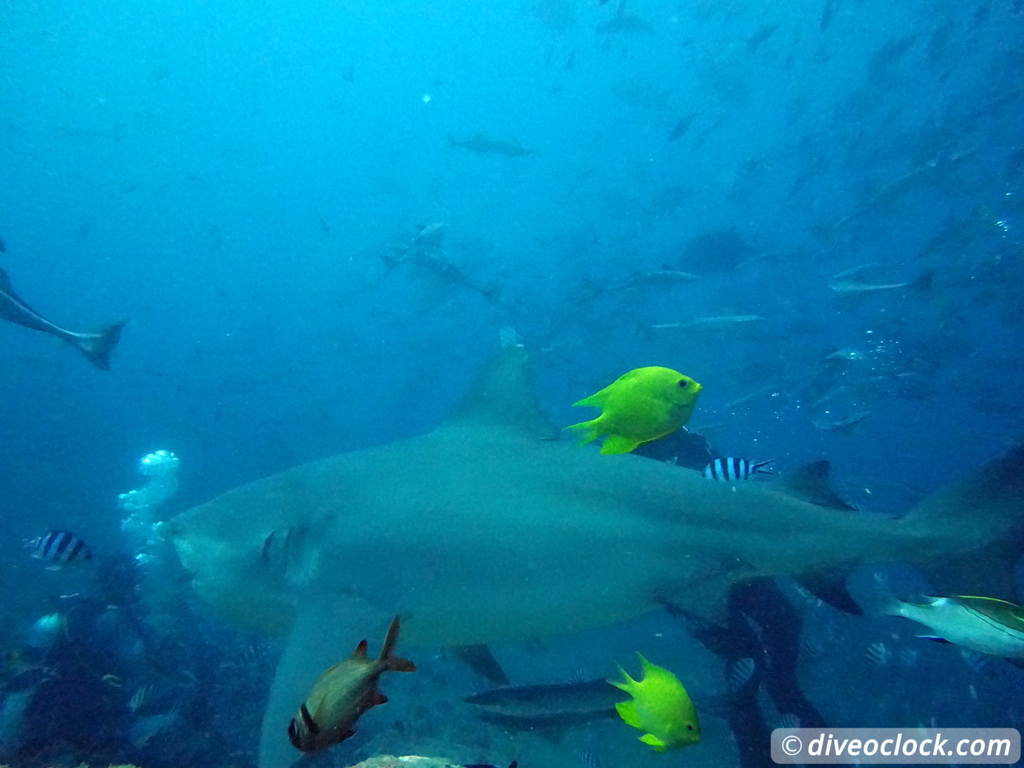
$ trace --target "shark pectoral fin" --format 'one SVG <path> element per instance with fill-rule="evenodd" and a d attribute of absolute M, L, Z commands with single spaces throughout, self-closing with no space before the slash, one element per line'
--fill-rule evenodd
<path fill-rule="evenodd" d="M 278 663 L 264 714 L 260 738 L 258 768 L 288 768 L 300 755 L 291 744 L 287 734 L 287 725 L 323 671 L 337 662 L 345 655 L 344 648 L 349 647 L 353 637 L 382 631 L 389 618 L 354 600 L 348 605 L 325 609 L 322 601 L 311 600 L 307 598 L 299 610 Z"/>
<path fill-rule="evenodd" d="M 640 441 L 629 437 L 618 435 L 608 435 L 604 441 L 600 453 L 605 455 L 614 454 L 624 454 L 629 453 L 640 445 Z"/>
<path fill-rule="evenodd" d="M 488 646 L 484 644 L 476 645 L 454 646 L 450 649 L 456 657 L 474 671 L 492 683 L 498 685 L 509 685 L 510 681 L 500 664 L 496 659 Z"/>
<path fill-rule="evenodd" d="M 729 625 L 728 610 L 729 593 L 732 581 L 719 571 L 717 573 L 709 564 L 707 573 L 714 573 L 719 577 L 696 580 L 691 580 L 674 591 L 672 596 L 673 602 L 679 606 L 689 620 L 694 620 L 703 626 L 724 627 Z"/>
<path fill-rule="evenodd" d="M 822 460 L 803 465 L 781 476 L 777 486 L 785 493 L 808 503 L 831 508 L 852 511 L 857 510 L 838 496 L 832 489 L 829 484 L 830 462 Z"/>
<path fill-rule="evenodd" d="M 841 567 L 827 570 L 811 572 L 796 578 L 797 583 L 822 601 L 842 612 L 853 615 L 861 615 L 863 611 L 848 591 L 846 581 L 849 570 Z"/>

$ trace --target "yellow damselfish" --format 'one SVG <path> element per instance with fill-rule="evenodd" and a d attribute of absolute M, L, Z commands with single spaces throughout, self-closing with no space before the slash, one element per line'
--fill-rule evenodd
<path fill-rule="evenodd" d="M 609 680 L 607 682 L 631 695 L 632 699 L 615 705 L 619 715 L 626 724 L 646 732 L 639 739 L 659 752 L 691 745 L 700 742 L 701 731 L 695 707 L 683 685 L 673 673 L 650 662 L 638 653 L 642 665 L 643 677 L 640 681 L 634 680 L 619 666 L 619 670 L 624 678 L 623 682 Z"/>
<path fill-rule="evenodd" d="M 630 452 L 640 445 L 668 435 L 685 425 L 690 417 L 703 386 L 691 378 L 669 368 L 650 366 L 631 370 L 600 391 L 573 404 L 575 406 L 589 406 L 603 409 L 601 415 L 592 420 L 572 425 L 566 428 L 579 435 L 582 445 L 604 436 L 601 454 L 620 454 Z"/>

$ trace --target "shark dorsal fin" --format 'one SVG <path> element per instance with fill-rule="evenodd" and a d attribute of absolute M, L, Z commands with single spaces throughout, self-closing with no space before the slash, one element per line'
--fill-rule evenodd
<path fill-rule="evenodd" d="M 527 433 L 542 439 L 551 439 L 557 434 L 541 413 L 534 397 L 527 352 L 523 345 L 510 342 L 505 344 L 471 388 L 455 411 L 445 422 L 445 426 L 473 427 L 479 429 L 504 429 Z"/>
<path fill-rule="evenodd" d="M 780 480 L 780 489 L 789 495 L 815 505 L 850 511 L 857 509 L 847 503 L 834 492 L 829 484 L 830 463 L 824 459 L 803 465 L 792 471 L 786 473 Z"/>

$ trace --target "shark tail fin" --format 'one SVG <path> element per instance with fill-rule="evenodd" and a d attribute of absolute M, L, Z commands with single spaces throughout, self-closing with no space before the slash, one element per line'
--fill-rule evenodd
<path fill-rule="evenodd" d="M 394 649 L 397 644 L 400 626 L 399 616 L 395 616 L 392 621 L 384 642 L 379 659 L 379 662 L 384 669 L 390 671 L 416 671 L 414 663 L 405 658 L 394 655 Z"/>
<path fill-rule="evenodd" d="M 956 555 L 924 551 L 911 561 L 925 572 L 939 594 L 968 594 L 1014 600 L 1016 596 L 1014 566 L 1024 549 L 1024 444 L 1018 444 L 1005 454 L 927 498 L 900 521 L 911 528 L 918 528 L 930 535 L 957 540 L 960 546 Z"/>
<path fill-rule="evenodd" d="M 99 332 L 77 336 L 74 343 L 93 365 L 102 370 L 110 370 L 110 354 L 119 341 L 124 327 L 128 321 L 122 320 L 109 326 Z"/>

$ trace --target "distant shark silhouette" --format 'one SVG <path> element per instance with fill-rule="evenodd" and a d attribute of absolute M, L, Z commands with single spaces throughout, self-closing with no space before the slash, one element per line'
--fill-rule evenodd
<path fill-rule="evenodd" d="M 356 640 L 384 629 L 393 614 L 401 612 L 405 647 L 478 644 L 573 632 L 619 622 L 659 609 L 665 599 L 706 620 L 723 623 L 729 586 L 759 576 L 795 576 L 821 594 L 842 592 L 843 576 L 857 563 L 900 560 L 921 566 L 943 592 L 1008 596 L 1024 518 L 1024 450 L 1017 449 L 897 520 L 820 505 L 836 497 L 824 488 L 821 461 L 811 476 L 799 473 L 793 484 L 804 497 L 792 496 L 785 484 L 748 484 L 734 489 L 704 480 L 698 472 L 634 455 L 610 456 L 556 438 L 533 402 L 523 347 L 506 346 L 455 413 L 429 434 L 315 461 L 241 486 L 173 518 L 161 529 L 193 576 L 194 590 L 228 618 L 250 627 L 288 635 L 265 710 L 260 746 L 259 768 L 286 768 L 298 756 L 286 738 L 287 724 L 310 684 Z"/>
<path fill-rule="evenodd" d="M 73 332 L 58 326 L 33 309 L 15 293 L 7 273 L 0 268 L 0 318 L 21 326 L 53 335 L 69 343 L 83 353 L 92 364 L 103 370 L 110 370 L 110 353 L 117 344 L 126 321 L 117 322 L 96 333 Z"/>

